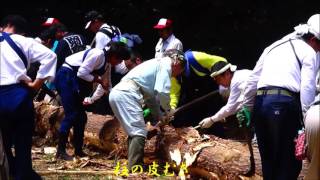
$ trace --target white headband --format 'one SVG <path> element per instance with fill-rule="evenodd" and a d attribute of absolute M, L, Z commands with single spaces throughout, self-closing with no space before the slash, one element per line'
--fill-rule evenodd
<path fill-rule="evenodd" d="M 214 77 L 219 75 L 223 73 L 227 70 L 230 69 L 230 71 L 234 72 L 235 70 L 236 72 L 237 66 L 235 65 L 233 65 L 230 63 L 228 64 L 222 68 L 218 71 L 216 71 L 210 74 L 211 77 Z"/>
<path fill-rule="evenodd" d="M 313 34 L 316 38 L 320 40 L 320 34 L 314 29 L 309 25 L 307 24 L 299 24 L 298 26 L 294 27 L 294 29 L 297 35 L 302 36 L 308 33 L 309 33 Z"/>

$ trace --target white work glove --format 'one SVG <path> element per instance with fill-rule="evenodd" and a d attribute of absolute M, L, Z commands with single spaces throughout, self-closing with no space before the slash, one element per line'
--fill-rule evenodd
<path fill-rule="evenodd" d="M 200 127 L 203 128 L 209 128 L 213 125 L 215 121 L 210 117 L 203 119 L 199 124 Z"/>
<path fill-rule="evenodd" d="M 86 97 L 85 99 L 84 97 L 83 104 L 84 105 L 90 105 L 94 103 L 94 100 L 90 97 Z"/>

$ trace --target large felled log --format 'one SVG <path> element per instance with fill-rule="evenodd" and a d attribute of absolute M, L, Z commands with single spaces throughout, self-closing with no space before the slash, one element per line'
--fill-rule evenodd
<path fill-rule="evenodd" d="M 184 158 L 188 159 L 187 165 L 191 163 L 190 159 L 195 159 L 188 169 L 194 174 L 211 179 L 217 178 L 224 179 L 237 179 L 244 178 L 250 167 L 250 155 L 248 145 L 244 142 L 222 139 L 212 135 L 203 138 L 194 128 L 175 128 L 167 126 L 162 129 L 162 133 L 156 137 L 152 138 L 146 146 L 145 150 L 154 149 L 154 153 L 156 153 L 159 160 L 166 162 L 178 161 L 180 156 L 181 161 L 184 161 Z M 255 145 L 254 149 L 256 161 L 256 173 L 250 179 L 261 179 L 261 166 L 257 147 Z M 179 150 L 180 154 L 172 157 L 172 153 Z M 155 149 L 151 147 L 156 147 Z"/>
<path fill-rule="evenodd" d="M 166 126 L 161 133 L 146 141 L 145 152 L 145 163 L 149 163 L 153 161 L 161 162 L 162 161 L 173 162 L 169 152 L 180 149 L 182 158 L 187 154 L 196 155 L 193 162 L 188 168 L 191 174 L 214 179 L 218 177 L 221 179 L 245 179 L 243 175 L 248 171 L 250 166 L 248 145 L 244 142 L 222 139 L 215 136 L 211 135 L 205 141 L 194 128 L 176 128 Z M 85 132 L 85 138 L 84 140 L 86 145 L 95 147 L 109 154 L 109 156 L 117 156 L 117 158 L 126 158 L 127 152 L 127 136 L 119 125 L 118 121 L 111 116 L 105 116 L 88 113 L 88 120 Z M 52 144 L 57 136 L 60 123 L 64 116 L 63 108 L 55 106 L 42 102 L 35 102 L 36 116 L 36 134 L 47 138 Z M 255 174 L 248 179 L 261 179 L 261 162 L 256 143 L 253 148 L 256 167 Z M 305 164 L 301 176 L 305 174 L 307 166 Z"/>
<path fill-rule="evenodd" d="M 52 141 L 57 138 L 58 134 L 58 130 L 61 122 L 64 117 L 64 111 L 62 107 L 60 106 L 54 106 L 45 102 L 34 102 L 35 112 L 35 133 L 39 136 L 45 137 L 50 141 Z"/>
<path fill-rule="evenodd" d="M 240 177 L 238 176 L 247 172 L 250 165 L 248 148 L 246 143 L 242 143 L 234 141 L 221 139 L 215 136 L 211 136 L 205 142 L 194 128 L 185 128 L 175 129 L 169 126 L 166 126 L 159 135 L 156 136 L 146 142 L 145 150 L 146 162 L 163 160 L 171 162 L 170 153 L 177 149 L 181 151 L 183 157 L 186 153 L 197 154 L 194 162 L 189 168 L 196 172 L 204 172 L 208 173 L 212 172 L 216 174 L 220 177 L 229 178 Z M 85 132 L 85 144 L 96 147 L 106 152 L 111 152 L 119 157 L 126 158 L 127 152 L 127 146 L 126 135 L 120 127 L 118 121 L 111 116 L 105 116 L 88 113 L 88 120 Z M 51 133 L 51 138 L 56 137 L 60 123 L 63 117 L 63 108 L 43 103 L 36 103 L 35 108 L 36 106 L 37 119 L 36 132 L 41 135 L 46 135 L 48 131 Z"/>
<path fill-rule="evenodd" d="M 84 143 L 89 146 L 93 146 L 108 153 L 111 152 L 120 156 L 121 155 L 126 151 L 126 143 L 127 136 L 120 126 L 119 122 L 112 116 L 106 116 L 89 113 L 87 113 L 88 117 L 88 121 L 85 130 L 85 134 Z M 123 153 L 120 152 L 121 149 Z"/>
<path fill-rule="evenodd" d="M 166 126 L 158 135 L 146 141 L 145 152 L 145 163 L 151 163 L 152 161 L 163 162 L 173 162 L 169 152 L 179 149 L 181 153 L 181 159 L 188 154 L 195 155 L 195 160 L 188 169 L 192 172 L 191 173 L 210 178 L 217 176 L 221 179 L 238 179 L 249 171 L 250 165 L 250 155 L 248 145 L 244 142 L 222 139 L 212 135 L 208 138 L 204 140 L 195 128 L 178 128 L 176 129 L 170 126 Z M 113 155 L 117 155 L 119 157 L 126 158 L 127 152 L 127 146 L 126 135 L 116 120 L 109 117 L 89 114 L 89 116 L 85 136 L 86 144 L 95 146 L 109 152 L 113 150 Z M 261 166 L 257 146 L 254 147 L 257 168 L 255 169 L 257 170 L 252 179 L 259 179 L 261 175 Z"/>
<path fill-rule="evenodd" d="M 113 116 L 109 116 L 93 114 L 89 112 L 88 114 L 87 112 L 88 120 L 85 130 L 84 144 L 95 147 L 107 153 L 114 151 L 116 155 L 126 154 L 126 146 L 125 142 L 127 137 L 123 131 L 120 127 L 119 123 Z M 48 103 L 42 102 L 34 102 L 35 107 L 36 119 L 36 124 L 35 131 L 38 136 L 45 137 L 48 143 L 54 142 L 58 136 L 58 131 L 59 127 L 64 115 L 63 107 L 59 106 L 55 106 Z M 69 137 L 72 139 L 72 129 Z"/>

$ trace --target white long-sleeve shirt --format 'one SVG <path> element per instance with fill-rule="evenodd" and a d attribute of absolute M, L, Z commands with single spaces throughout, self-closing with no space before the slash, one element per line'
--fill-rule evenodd
<path fill-rule="evenodd" d="M 108 78 L 109 82 L 109 89 L 105 90 L 102 86 L 102 85 L 99 84 L 94 92 L 91 97 L 87 97 L 90 98 L 91 103 L 93 103 L 97 100 L 99 99 L 105 94 L 111 91 L 112 85 L 110 78 L 111 80 L 111 73 L 108 73 L 109 77 L 105 77 Z M 115 66 L 116 71 L 117 71 L 117 67 L 119 67 L 118 72 L 120 72 L 120 74 L 124 74 L 128 72 L 128 69 L 126 68 L 125 61 L 122 61 L 121 63 Z"/>
<path fill-rule="evenodd" d="M 221 108 L 215 115 L 211 117 L 212 120 L 216 122 L 220 121 L 227 117 L 236 113 L 239 109 L 239 103 L 240 105 L 242 99 L 244 98 L 240 97 L 243 95 L 245 86 L 246 86 L 246 82 L 252 71 L 251 70 L 247 70 L 243 69 L 245 70 L 239 70 L 234 72 L 230 85 L 230 94 L 226 105 Z M 249 105 L 252 106 L 252 103 Z"/>
<path fill-rule="evenodd" d="M 180 40 L 178 39 L 172 34 L 165 40 L 164 41 L 161 37 L 159 40 L 156 45 L 155 50 L 155 58 L 159 58 L 163 57 L 163 53 L 167 50 L 172 49 L 176 49 L 182 51 L 183 51 L 183 46 Z"/>
<path fill-rule="evenodd" d="M 113 37 L 109 37 L 107 34 L 98 31 L 95 36 L 95 47 L 101 49 L 105 48 L 110 41 L 111 41 Z M 128 70 L 126 66 L 124 64 L 124 60 L 123 62 L 115 66 L 115 71 L 121 74 L 125 74 Z M 100 29 L 104 29 L 112 33 L 110 28 L 111 26 L 106 23 L 104 23 L 100 28 Z M 109 85 L 109 89 L 110 88 L 112 87 L 111 80 L 111 71 L 109 71 L 108 79 L 110 87 Z M 103 93 L 98 90 L 99 91 L 94 93 Z M 102 87 L 103 86 L 99 87 L 102 88 Z M 120 29 L 119 30 L 120 32 Z"/>
<path fill-rule="evenodd" d="M 36 78 L 53 80 L 56 70 L 56 66 L 57 62 L 56 55 L 49 49 L 36 41 L 32 38 L 28 38 L 17 34 L 10 35 L 10 37 L 21 50 L 26 57 L 28 64 L 28 68 L 30 67 L 30 63 L 36 62 L 40 62 L 40 66 Z M 8 85 L 20 83 L 22 81 L 30 81 L 31 79 L 27 75 L 27 70 L 23 62 L 16 52 L 12 48 L 5 39 L 0 44 L 0 85 Z"/>
<path fill-rule="evenodd" d="M 78 66 L 79 68 L 77 74 L 78 77 L 86 81 L 91 82 L 94 80 L 94 76 L 91 73 L 95 70 L 97 70 L 101 68 L 105 63 L 105 56 L 103 50 L 96 48 L 92 48 L 87 54 L 87 55 L 83 61 L 83 57 L 86 50 L 82 51 L 79 52 L 67 57 L 65 61 L 66 63 L 62 65 L 71 69 L 73 69 L 68 65 L 74 66 Z M 105 69 L 109 68 L 110 64 L 106 63 Z"/>
<path fill-rule="evenodd" d="M 314 100 L 316 91 L 316 74 L 319 67 L 319 60 L 317 60 L 317 56 L 315 50 L 303 40 L 295 36 L 295 34 L 291 34 L 267 47 L 259 59 L 251 75 L 248 80 L 244 96 L 245 99 L 243 103 L 244 105 L 254 97 L 257 89 L 264 87 L 271 86 L 283 87 L 293 92 L 300 92 L 300 98 L 303 112 L 305 112 L 309 106 Z M 300 68 L 292 47 L 289 42 L 287 42 L 273 49 L 273 47 L 282 42 L 287 40 L 289 38 L 293 38 L 292 43 L 295 49 L 297 55 L 302 65 L 301 70 Z"/>

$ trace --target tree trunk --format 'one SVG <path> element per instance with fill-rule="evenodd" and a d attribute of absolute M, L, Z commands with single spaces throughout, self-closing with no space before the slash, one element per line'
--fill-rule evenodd
<path fill-rule="evenodd" d="M 253 148 L 255 163 L 255 174 L 250 177 L 244 177 L 250 167 L 250 155 L 248 145 L 245 141 L 223 139 L 213 135 L 205 137 L 192 127 L 182 128 L 174 128 L 170 126 L 165 126 L 157 135 L 146 141 L 145 150 L 145 156 L 144 160 L 147 165 L 154 161 L 161 163 L 167 162 L 172 164 L 174 161 L 170 153 L 179 150 L 181 159 L 189 153 L 194 159 L 188 168 L 190 174 L 194 176 L 205 177 L 208 179 L 261 179 L 261 162 L 257 144 L 253 144 Z M 106 153 L 114 159 L 123 158 L 127 158 L 127 136 L 116 119 L 111 116 L 105 116 L 89 113 L 87 113 L 88 117 L 88 121 L 86 125 L 84 143 L 88 146 L 94 147 Z M 63 108 L 55 106 L 42 102 L 35 102 L 36 124 L 35 131 L 37 135 L 46 139 L 47 143 L 54 143 L 58 135 L 58 129 L 64 116 Z M 304 177 L 307 170 L 308 162 L 304 161 L 303 169 L 299 177 Z M 236 133 L 237 138 L 242 134 Z M 179 166 L 173 169 L 178 170 Z"/>
<path fill-rule="evenodd" d="M 124 154 L 119 152 L 121 151 L 126 151 L 125 146 L 127 145 L 122 142 L 126 142 L 126 135 L 120 127 L 119 122 L 112 116 L 106 115 L 108 116 L 102 115 L 94 114 L 90 113 L 87 113 L 88 119 L 85 131 L 84 144 L 97 148 L 107 153 L 112 152 L 118 154 Z M 36 125 L 35 129 L 36 135 L 41 137 L 45 137 L 46 141 L 45 143 L 54 143 L 58 136 L 58 131 L 61 122 L 64 117 L 63 107 L 54 106 L 50 104 L 43 102 L 34 102 L 35 107 L 36 119 Z M 72 139 L 72 129 L 69 137 Z M 118 151 L 114 151 L 117 150 L 115 149 L 121 149 Z M 118 148 L 121 146 L 124 148 Z"/>
<path fill-rule="evenodd" d="M 159 158 L 170 162 L 172 156 L 170 156 L 170 152 L 174 152 L 175 149 L 180 151 L 182 161 L 189 154 L 194 157 L 194 162 L 188 167 L 192 174 L 197 174 L 202 177 L 205 176 L 212 179 L 218 177 L 221 179 L 238 179 L 249 171 L 250 165 L 250 155 L 247 143 L 243 142 L 222 139 L 212 135 L 205 137 L 201 136 L 198 131 L 191 127 L 185 128 L 175 128 L 168 126 L 163 128 L 158 144 L 159 149 L 157 151 L 162 158 Z M 256 173 L 251 177 L 255 177 L 252 179 L 259 179 L 261 175 L 261 167 L 260 158 L 257 146 L 254 146 L 255 161 L 256 167 Z"/>
<path fill-rule="evenodd" d="M 145 164 L 150 163 L 153 161 L 160 163 L 168 162 L 173 163 L 170 153 L 179 150 L 181 153 L 181 159 L 189 153 L 195 159 L 188 169 L 192 174 L 210 178 L 231 179 L 238 179 L 249 170 L 250 164 L 250 155 L 247 143 L 243 142 L 222 139 L 215 136 L 211 135 L 204 139 L 195 128 L 174 128 L 170 126 L 165 126 L 160 133 L 146 141 L 145 152 Z M 111 156 L 119 158 L 126 158 L 127 154 L 127 136 L 116 119 L 111 116 L 105 116 L 88 113 L 88 121 L 86 126 L 84 144 L 95 147 L 107 153 Z M 63 108 L 43 103 L 35 103 L 36 111 L 36 132 L 40 135 L 49 138 L 53 138 L 57 137 L 58 128 L 63 116 Z M 256 173 L 253 179 L 259 179 L 261 172 L 260 157 L 256 146 L 254 146 L 256 169 Z M 50 136 L 47 135 L 50 131 Z"/>
<path fill-rule="evenodd" d="M 127 136 L 120 126 L 119 121 L 112 116 L 107 115 L 107 116 L 100 115 L 89 113 L 87 113 L 88 117 L 87 126 L 86 124 L 85 133 L 84 144 L 100 149 L 107 153 L 110 153 L 110 157 L 112 155 L 116 155 L 124 154 L 120 152 L 127 148 L 126 147 L 126 143 Z"/>
<path fill-rule="evenodd" d="M 41 101 L 43 102 L 34 102 L 35 112 L 35 134 L 41 137 L 46 137 L 47 144 L 48 143 L 52 143 L 57 139 L 58 135 L 58 131 L 61 122 L 64 117 L 64 111 L 62 107 L 60 106 L 54 106 L 45 102 Z"/>

